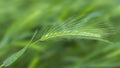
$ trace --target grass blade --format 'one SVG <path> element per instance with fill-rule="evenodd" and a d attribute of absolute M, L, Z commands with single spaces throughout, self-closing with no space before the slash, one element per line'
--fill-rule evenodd
<path fill-rule="evenodd" d="M 1 68 L 4 66 L 5 67 L 9 66 L 13 63 L 21 56 L 22 56 L 27 49 L 31 44 L 33 40 L 37 33 L 37 31 L 36 31 L 33 36 L 29 43 L 22 49 L 19 51 L 15 53 L 6 59 L 1 66 Z"/>

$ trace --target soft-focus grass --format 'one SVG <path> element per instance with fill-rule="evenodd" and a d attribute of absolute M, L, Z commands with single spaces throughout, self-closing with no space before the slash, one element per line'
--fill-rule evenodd
<path fill-rule="evenodd" d="M 25 47 L 25 46 L 30 40 L 36 30 L 39 30 L 33 41 L 34 42 L 39 39 L 41 41 L 37 43 L 27 48 L 29 49 L 12 64 L 5 68 L 84 68 L 88 67 L 89 68 L 110 67 L 114 68 L 116 67 L 120 67 L 120 58 L 119 60 L 120 54 L 120 4 L 119 6 L 120 2 L 119 0 L 0 0 L 0 65 L 2 65 L 4 61 L 8 58 L 13 54 L 17 52 L 21 49 Z M 97 36 L 100 35 L 99 37 Z"/>

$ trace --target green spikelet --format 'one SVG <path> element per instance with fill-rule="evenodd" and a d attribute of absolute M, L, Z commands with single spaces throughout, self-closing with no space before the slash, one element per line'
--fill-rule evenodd
<path fill-rule="evenodd" d="M 104 37 L 109 34 L 108 31 L 110 30 L 106 29 L 109 27 L 102 27 L 101 23 L 102 24 L 106 23 L 107 22 L 103 22 L 104 20 L 102 22 L 98 22 L 103 19 L 100 18 L 101 14 L 102 13 L 96 12 L 92 12 L 94 13 L 89 14 L 85 17 L 81 19 L 79 19 L 79 17 L 68 21 L 66 22 L 61 23 L 58 25 L 53 26 L 52 28 L 48 30 L 48 32 L 43 35 L 40 40 L 42 41 L 54 38 L 69 38 L 67 37 L 72 38 L 74 37 L 79 38 L 92 39 L 105 41 Z M 107 39 L 106 42 L 108 42 Z"/>

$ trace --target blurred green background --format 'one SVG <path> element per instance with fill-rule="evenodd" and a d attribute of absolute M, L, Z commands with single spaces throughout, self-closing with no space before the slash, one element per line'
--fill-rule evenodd
<path fill-rule="evenodd" d="M 111 23 L 106 25 L 111 26 L 112 26 L 112 29 L 109 29 L 110 31 L 108 36 L 106 38 L 113 44 L 103 42 L 98 40 L 86 39 L 75 39 L 77 38 L 69 39 L 57 39 L 39 42 L 36 44 L 29 47 L 27 51 L 14 63 L 6 68 L 97 68 L 101 67 L 102 68 L 106 67 L 110 68 L 120 67 L 120 16 L 120 0 L 0 0 L 0 65 L 2 65 L 2 63 L 5 59 L 25 46 L 30 40 L 35 31 L 38 30 L 38 32 L 33 41 L 34 41 L 41 38 L 43 34 L 53 26 L 57 27 L 60 24 L 66 20 L 71 17 L 74 17 L 85 16 L 91 13 L 97 12 L 101 12 L 102 13 L 100 22 L 104 20 L 103 19 L 107 18 L 107 22 Z M 98 22 L 93 22 L 96 23 Z"/>

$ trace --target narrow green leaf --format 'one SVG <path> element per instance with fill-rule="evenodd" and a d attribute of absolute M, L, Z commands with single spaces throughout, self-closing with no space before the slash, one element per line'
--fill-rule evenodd
<path fill-rule="evenodd" d="M 37 31 L 36 31 L 33 36 L 29 43 L 22 49 L 19 51 L 15 53 L 6 59 L 1 66 L 2 68 L 4 66 L 5 67 L 9 66 L 16 61 L 19 57 L 23 55 L 29 46 L 31 45 L 33 44 L 31 44 L 33 40 L 37 33 Z"/>

